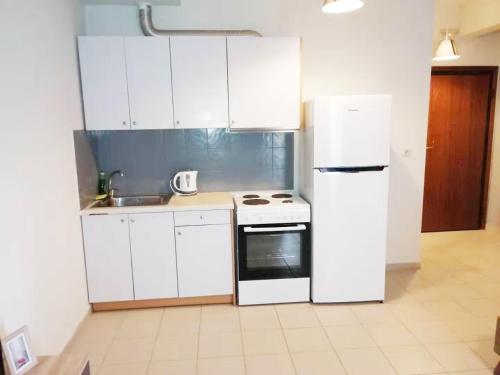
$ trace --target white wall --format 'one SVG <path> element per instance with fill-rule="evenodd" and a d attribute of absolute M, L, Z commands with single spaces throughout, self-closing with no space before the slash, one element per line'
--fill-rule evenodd
<path fill-rule="evenodd" d="M 459 35 L 456 39 L 457 45 L 461 58 L 455 61 L 435 63 L 435 65 L 445 65 L 450 66 L 454 65 L 469 66 L 500 66 L 500 32 L 496 32 L 491 34 L 475 37 L 462 37 Z M 500 227 L 500 81 L 497 89 L 496 110 L 495 115 L 491 165 L 487 219 L 487 227 Z M 436 17 L 434 38 L 433 43 L 436 49 L 441 36 L 440 30 L 448 28 L 459 28 L 462 14 L 460 4 L 457 0 L 438 0 L 436 3 Z"/>
<path fill-rule="evenodd" d="M 82 128 L 82 119 L 75 42 L 77 23 L 77 0 L 1 0 L 0 6 L 0 106 L 2 133 L 0 139 L 0 195 L 2 199 L 0 213 L 0 336 L 6 335 L 25 324 L 29 327 L 36 355 L 58 355 L 88 310 L 81 232 L 78 214 L 79 206 L 73 145 L 72 130 Z"/>
<path fill-rule="evenodd" d="M 307 100 L 317 95 L 387 93 L 393 95 L 390 222 L 388 263 L 416 262 L 420 260 L 420 236 L 423 181 L 428 104 L 434 2 L 430 0 L 409 1 L 405 0 L 366 0 L 366 6 L 356 13 L 342 15 L 325 15 L 320 10 L 321 1 L 301 0 L 211 0 L 182 0 L 180 7 L 154 7 L 153 19 L 158 28 L 237 28 L 254 29 L 266 36 L 286 35 L 302 37 L 303 61 L 303 99 Z M 88 35 L 140 35 L 136 6 L 86 6 L 86 30 Z M 404 157 L 405 149 L 410 153 Z"/>

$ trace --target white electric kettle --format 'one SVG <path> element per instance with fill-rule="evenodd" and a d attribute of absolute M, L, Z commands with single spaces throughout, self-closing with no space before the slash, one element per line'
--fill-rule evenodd
<path fill-rule="evenodd" d="M 194 195 L 198 193 L 197 186 L 197 177 L 198 171 L 193 171 L 190 170 L 186 171 L 181 171 L 175 174 L 173 178 L 170 181 L 170 186 L 175 195 Z"/>

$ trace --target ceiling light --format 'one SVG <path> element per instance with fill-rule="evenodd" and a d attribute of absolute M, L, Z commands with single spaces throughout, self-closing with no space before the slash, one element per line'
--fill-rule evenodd
<path fill-rule="evenodd" d="M 322 11 L 326 13 L 344 13 L 354 11 L 360 8 L 364 5 L 363 0 L 324 0 L 323 2 Z"/>
<path fill-rule="evenodd" d="M 446 61 L 455 60 L 460 58 L 456 45 L 450 33 L 446 32 L 445 37 L 439 44 L 435 54 L 433 61 Z"/>

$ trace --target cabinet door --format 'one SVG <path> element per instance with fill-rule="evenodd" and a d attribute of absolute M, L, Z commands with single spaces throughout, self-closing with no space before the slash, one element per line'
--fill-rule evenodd
<path fill-rule="evenodd" d="M 228 126 L 227 66 L 226 49 L 226 37 L 171 37 L 173 98 L 175 118 L 175 127 L 182 128 L 215 128 Z"/>
<path fill-rule="evenodd" d="M 169 38 L 141 37 L 125 37 L 125 44 L 131 123 L 131 129 L 156 129 L 173 128 L 173 115 L 172 94 Z"/>
<path fill-rule="evenodd" d="M 176 227 L 177 262 L 179 289 L 179 297 L 207 296 L 212 295 L 225 295 L 233 293 L 233 275 L 231 233 L 231 225 L 211 225 Z"/>
<path fill-rule="evenodd" d="M 174 298 L 178 296 L 174 229 L 173 213 L 164 212 L 166 213 L 155 213 L 133 214 L 129 214 L 130 226 L 130 238 L 132 258 L 133 277 L 135 296 L 136 300 L 163 298 Z"/>
<path fill-rule="evenodd" d="M 86 130 L 122 130 L 130 128 L 129 108 L 127 86 L 127 80 L 123 37 L 79 37 L 79 49 L 80 67 Z"/>
<path fill-rule="evenodd" d="M 228 76 L 230 123 L 230 128 L 277 128 L 288 129 L 299 128 L 300 124 L 300 43 L 298 38 L 285 38 L 227 37 L 228 65 Z"/>
<path fill-rule="evenodd" d="M 134 300 L 128 221 L 128 215 L 96 215 L 94 216 L 82 216 L 82 222 L 85 251 L 85 258 L 89 299 L 90 303 L 129 300 Z"/>

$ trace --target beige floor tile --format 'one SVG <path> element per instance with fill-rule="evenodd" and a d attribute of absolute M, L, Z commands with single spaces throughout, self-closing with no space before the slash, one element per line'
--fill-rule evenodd
<path fill-rule="evenodd" d="M 424 322 L 435 321 L 439 319 L 429 311 L 423 307 L 419 304 L 408 304 L 406 305 L 393 305 L 390 307 L 393 312 L 398 318 L 398 319 L 404 323 L 419 322 Z"/>
<path fill-rule="evenodd" d="M 166 336 L 159 336 L 155 345 L 152 358 L 155 361 L 189 359 L 194 359 L 197 357 L 198 349 L 198 334 L 188 333 L 180 333 Z"/>
<path fill-rule="evenodd" d="M 117 364 L 107 364 L 101 365 L 97 374 L 100 375 L 146 375 L 147 373 L 148 363 L 146 362 L 144 363 Z"/>
<path fill-rule="evenodd" d="M 222 357 L 241 356 L 243 355 L 242 342 L 242 338 L 240 332 L 232 332 L 228 333 L 200 334 L 199 353 L 199 358 Z"/>
<path fill-rule="evenodd" d="M 463 340 L 466 341 L 476 341 L 489 339 L 494 337 L 495 331 L 490 330 L 487 324 L 481 320 L 477 318 L 472 318 L 468 319 L 456 319 L 444 320 L 444 322 L 450 329 L 453 332 Z"/>
<path fill-rule="evenodd" d="M 138 309 L 125 311 L 120 326 L 115 334 L 115 338 L 139 338 L 156 337 L 158 332 L 159 325 L 162 318 L 163 312 L 163 308 L 152 308 L 150 309 Z"/>
<path fill-rule="evenodd" d="M 279 305 L 275 306 L 277 311 L 281 326 L 284 328 L 295 328 L 312 327 L 316 327 L 320 326 L 319 321 L 313 308 L 310 304 L 288 304 L 286 305 Z"/>
<path fill-rule="evenodd" d="M 121 364 L 137 362 L 148 362 L 151 358 L 155 340 L 152 338 L 141 338 L 139 339 L 118 339 L 113 341 L 104 360 L 104 364 L 112 363 Z"/>
<path fill-rule="evenodd" d="M 203 305 L 201 306 L 202 314 L 208 315 L 211 314 L 227 314 L 234 313 L 238 314 L 239 310 L 239 307 L 231 304 L 215 304 L 211 305 Z"/>
<path fill-rule="evenodd" d="M 352 310 L 356 316 L 362 323 L 371 324 L 384 324 L 399 323 L 399 321 L 387 305 L 376 303 L 372 304 L 360 305 L 352 305 Z"/>
<path fill-rule="evenodd" d="M 342 325 L 359 324 L 359 322 L 349 306 L 329 305 L 318 304 L 313 306 L 318 318 L 323 326 Z"/>
<path fill-rule="evenodd" d="M 348 348 L 358 348 L 375 347 L 376 343 L 375 342 L 364 327 L 355 325 L 350 325 L 348 326 L 335 326 L 325 327 L 325 330 L 332 345 L 335 349 Z"/>
<path fill-rule="evenodd" d="M 405 346 L 403 347 L 390 347 L 382 348 L 382 351 L 389 360 L 399 375 L 414 374 L 423 374 L 444 372 L 443 368 L 422 346 Z"/>
<path fill-rule="evenodd" d="M 465 299 L 472 299 L 484 297 L 482 293 L 478 291 L 469 285 L 458 285 L 454 286 L 449 286 L 445 287 L 445 291 L 447 296 L 456 300 Z"/>
<path fill-rule="evenodd" d="M 500 355 L 496 354 L 494 350 L 494 340 L 486 340 L 482 341 L 467 342 L 466 345 L 477 355 L 481 358 L 483 362 L 487 367 L 492 368 L 496 367 L 500 360 Z"/>
<path fill-rule="evenodd" d="M 234 357 L 232 358 L 203 358 L 198 361 L 198 368 L 197 375 L 245 375 L 245 368 L 244 361 L 243 357 Z"/>
<path fill-rule="evenodd" d="M 89 340 L 92 341 L 110 339 L 114 337 L 122 321 L 125 314 L 123 311 L 115 311 L 111 312 L 106 312 L 92 313 L 88 315 L 76 335 L 74 340 L 85 341 Z"/>
<path fill-rule="evenodd" d="M 417 345 L 418 343 L 417 339 L 413 336 L 407 328 L 401 324 L 374 324 L 372 325 L 366 325 L 365 327 L 374 340 L 377 344 L 377 345 L 382 347 L 387 346 L 394 346 Z"/>
<path fill-rule="evenodd" d="M 269 355 L 246 356 L 246 361 L 247 375 L 262 375 L 266 374 L 273 375 L 295 375 L 295 372 L 290 355 L 288 354 L 273 354 Z"/>
<path fill-rule="evenodd" d="M 432 321 L 430 322 L 412 322 L 406 323 L 407 327 L 414 336 L 419 340 L 424 343 L 449 343 L 458 342 L 462 340 L 449 329 L 447 325 L 442 322 L 438 321 Z"/>
<path fill-rule="evenodd" d="M 322 328 L 314 327 L 312 328 L 285 329 L 284 332 L 288 346 L 290 352 L 298 352 L 321 351 L 327 351 L 332 349 L 327 337 Z"/>
<path fill-rule="evenodd" d="M 66 349 L 66 353 L 73 355 L 85 355 L 89 359 L 91 366 L 98 365 L 102 363 L 110 347 L 111 347 L 112 339 L 103 338 L 99 340 L 76 340 L 70 344 L 70 346 Z"/>
<path fill-rule="evenodd" d="M 431 344 L 426 347 L 432 356 L 448 371 L 466 371 L 470 370 L 483 369 L 486 367 L 481 359 L 464 343 L 452 343 L 450 344 Z"/>
<path fill-rule="evenodd" d="M 492 375 L 492 371 L 490 370 L 477 370 L 473 371 L 455 372 L 451 372 L 447 374 L 449 375 Z"/>
<path fill-rule="evenodd" d="M 194 358 L 189 360 L 160 361 L 150 362 L 147 375 L 196 375 L 196 368 L 197 362 Z"/>
<path fill-rule="evenodd" d="M 283 334 L 282 330 L 278 329 L 279 330 L 243 331 L 243 346 L 245 355 L 265 354 L 284 353 L 288 352 L 287 346 Z"/>
<path fill-rule="evenodd" d="M 428 310 L 434 315 L 440 319 L 459 318 L 473 318 L 473 315 L 463 307 L 454 301 L 425 301 L 427 302 L 422 302 L 422 306 Z"/>
<path fill-rule="evenodd" d="M 166 335 L 182 333 L 199 333 L 201 317 L 201 310 L 200 306 L 187 306 L 185 307 L 173 307 L 165 309 L 159 330 L 159 335 Z"/>
<path fill-rule="evenodd" d="M 153 315 L 150 317 L 141 317 L 131 315 L 133 316 L 125 316 L 117 332 L 116 333 L 115 338 L 138 338 L 155 337 L 157 336 L 160 323 L 161 319 L 161 315 Z"/>
<path fill-rule="evenodd" d="M 240 315 L 240 321 L 242 330 L 245 331 L 263 330 L 272 329 L 279 329 L 281 328 L 279 320 L 276 312 L 273 306 L 261 306 L 264 308 L 256 308 L 252 307 L 244 307 L 239 309 Z"/>
<path fill-rule="evenodd" d="M 336 354 L 332 351 L 328 351 L 324 352 L 311 352 L 293 353 L 292 358 L 297 374 L 298 375 L 344 375 L 346 373 Z"/>
<path fill-rule="evenodd" d="M 338 354 L 343 365 L 349 375 L 396 375 L 396 373 L 381 351 L 377 348 L 360 348 L 356 349 L 344 349 L 338 350 Z"/>
<path fill-rule="evenodd" d="M 212 309 L 206 309 L 212 306 L 203 306 L 201 316 L 201 324 L 200 329 L 202 333 L 236 332 L 240 332 L 240 320 L 237 308 L 224 308 L 218 305 L 214 305 Z"/>
<path fill-rule="evenodd" d="M 475 299 L 459 300 L 458 302 L 461 306 L 472 314 L 476 317 L 481 317 L 496 316 L 500 315 L 500 304 L 492 300 L 485 298 L 480 299 Z"/>

